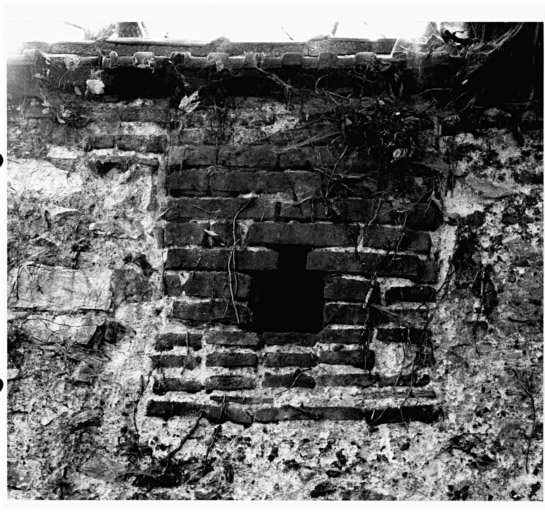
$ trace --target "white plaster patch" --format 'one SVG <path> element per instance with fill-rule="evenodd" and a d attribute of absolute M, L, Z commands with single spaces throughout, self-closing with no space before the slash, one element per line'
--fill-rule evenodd
<path fill-rule="evenodd" d="M 8 188 L 17 194 L 22 194 L 27 193 L 38 196 L 42 199 L 47 198 L 54 198 L 65 197 L 82 192 L 82 178 L 76 174 L 71 174 L 63 170 L 58 168 L 46 161 L 33 159 L 27 159 L 18 161 L 9 160 L 7 168 L 7 178 Z"/>

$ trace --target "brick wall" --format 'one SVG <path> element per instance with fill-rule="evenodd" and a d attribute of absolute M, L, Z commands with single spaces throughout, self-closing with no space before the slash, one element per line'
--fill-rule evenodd
<path fill-rule="evenodd" d="M 10 291 L 10 487 L 23 496 L 89 497 L 89 487 L 75 483 L 77 475 L 102 481 L 116 497 L 138 497 L 140 492 L 120 486 L 118 474 L 128 475 L 134 487 L 177 487 L 193 478 L 179 464 L 194 463 L 203 445 L 188 447 L 190 459 L 173 458 L 185 446 L 180 431 L 203 441 L 200 426 L 221 423 L 225 429 L 242 428 L 253 449 L 266 438 L 288 439 L 299 427 L 303 433 L 349 429 L 350 446 L 381 428 L 404 447 L 404 427 L 438 441 L 452 416 L 453 391 L 467 376 L 444 383 L 453 352 L 496 314 L 498 292 L 490 271 L 474 255 L 470 229 L 475 210 L 492 212 L 494 200 L 511 200 L 505 186 L 486 184 L 478 165 L 486 166 L 486 141 L 494 141 L 495 169 L 510 159 L 508 115 L 490 108 L 478 117 L 453 115 L 441 93 L 467 63 L 443 54 L 416 64 L 413 58 L 380 59 L 371 53 L 292 52 L 238 55 L 234 50 L 224 53 L 158 55 L 116 47 L 117 54 L 71 58 L 30 52 L 10 63 L 8 122 L 10 209 L 8 256 Z M 274 449 L 250 457 L 257 465 L 239 477 L 259 479 L 276 458 Z M 540 173 L 516 160 L 522 186 L 536 187 Z M 46 458 L 54 465 L 70 459 L 75 472 L 63 488 L 63 474 L 45 469 Z M 300 488 L 312 487 L 312 498 L 332 494 L 330 486 L 312 476 Z M 537 130 L 541 121 L 529 110 L 521 119 L 522 130 Z M 214 430 L 204 463 L 194 471 L 206 476 L 208 454 L 222 435 Z M 471 297 L 445 297 L 456 281 L 457 288 L 471 290 Z M 344 474 L 341 448 L 338 466 L 328 468 L 328 479 Z M 230 456 L 222 458 L 222 486 L 229 478 Z M 370 438 L 368 459 L 385 449 Z M 389 460 L 377 458 L 377 471 L 391 471 Z M 18 423 L 18 410 L 30 415 L 27 426 Z M 33 453 L 36 462 L 20 462 L 23 452 Z M 425 450 L 420 446 L 410 458 L 415 464 Z M 29 395 L 41 406 L 35 413 Z M 284 496 L 301 497 L 297 488 Z M 471 315 L 460 312 L 472 302 Z M 484 130 L 473 139 L 468 130 Z"/>

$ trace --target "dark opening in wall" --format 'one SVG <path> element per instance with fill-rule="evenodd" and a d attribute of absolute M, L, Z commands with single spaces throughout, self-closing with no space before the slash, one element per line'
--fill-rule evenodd
<path fill-rule="evenodd" d="M 317 333 L 323 328 L 323 320 L 324 282 L 320 273 L 306 270 L 307 255 L 310 248 L 298 246 L 282 246 L 274 248 L 279 252 L 278 271 L 256 273 L 253 279 L 253 287 L 251 295 L 250 306 L 253 311 L 253 321 L 251 329 L 257 332 L 269 331 L 276 332 L 294 332 Z"/>

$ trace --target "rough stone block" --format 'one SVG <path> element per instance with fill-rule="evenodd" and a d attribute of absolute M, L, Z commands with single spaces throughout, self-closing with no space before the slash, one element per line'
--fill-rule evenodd
<path fill-rule="evenodd" d="M 187 296 L 218 298 L 231 298 L 231 292 L 235 298 L 243 300 L 248 299 L 250 292 L 251 280 L 250 276 L 234 272 L 231 273 L 231 283 L 229 282 L 230 278 L 228 272 L 207 272 L 197 271 L 192 273 L 185 284 L 184 290 Z"/>
<path fill-rule="evenodd" d="M 322 247 L 329 246 L 352 246 L 357 238 L 358 226 L 346 226 L 327 223 L 305 224 L 291 222 L 287 224 L 268 222 L 255 222 L 248 230 L 247 245 L 302 245 Z"/>
<path fill-rule="evenodd" d="M 242 325 L 250 323 L 250 312 L 247 306 L 239 303 L 235 303 L 238 314 L 238 323 L 233 304 L 228 300 L 217 299 L 198 302 L 174 302 L 171 315 L 172 317 L 189 322 L 208 323 L 218 323 L 235 324 L 239 323 Z"/>
<path fill-rule="evenodd" d="M 301 372 L 294 372 L 287 374 L 278 374 L 274 375 L 266 372 L 264 379 L 263 384 L 264 387 L 285 387 L 290 388 L 294 387 L 315 388 L 316 383 L 314 378 Z"/>
<path fill-rule="evenodd" d="M 157 336 L 155 340 L 155 350 L 160 351 L 164 351 L 171 350 L 177 346 L 189 347 L 196 350 L 200 350 L 202 347 L 202 333 L 191 333 L 187 332 L 185 333 L 164 333 Z"/>
<path fill-rule="evenodd" d="M 317 383 L 319 386 L 330 387 L 344 387 L 353 386 L 363 388 L 372 386 L 377 382 L 377 378 L 374 376 L 366 374 L 327 374 L 316 377 Z"/>
<path fill-rule="evenodd" d="M 235 332 L 229 331 L 208 331 L 205 336 L 205 342 L 210 345 L 229 346 L 239 347 L 258 348 L 261 342 L 257 333 L 240 331 Z"/>
<path fill-rule="evenodd" d="M 317 249 L 309 253 L 307 259 L 307 270 L 314 270 L 334 272 L 355 273 L 362 274 L 366 276 L 370 276 L 375 272 L 380 276 L 391 277 L 404 277 L 408 279 L 418 280 L 421 272 L 421 262 L 418 257 L 409 255 L 387 255 L 372 253 L 365 253 L 357 254 L 352 251 L 330 251 Z"/>
<path fill-rule="evenodd" d="M 237 375 L 219 375 L 217 376 L 212 376 L 206 379 L 205 384 L 205 388 L 207 391 L 220 390 L 231 390 L 254 389 L 256 385 L 255 379 L 249 377 Z"/>
<path fill-rule="evenodd" d="M 208 355 L 206 359 L 206 366 L 213 367 L 224 367 L 228 368 L 247 367 L 254 367 L 258 365 L 258 358 L 256 354 L 250 353 L 217 352 L 215 352 Z"/>
<path fill-rule="evenodd" d="M 369 292 L 370 281 L 366 279 L 359 279 L 343 276 L 329 276 L 326 280 L 324 288 L 324 298 L 331 300 L 356 301 L 365 301 Z M 376 303 L 380 303 L 380 291 L 377 284 L 371 292 L 370 301 Z"/>
<path fill-rule="evenodd" d="M 366 370 L 370 370 L 374 367 L 375 357 L 374 352 L 370 350 L 359 349 L 357 350 L 348 350 L 328 351 L 324 351 L 319 354 L 318 360 L 320 364 L 341 365 L 347 365 Z"/>
<path fill-rule="evenodd" d="M 195 357 L 191 355 L 187 356 L 183 355 L 162 354 L 158 355 L 152 355 L 151 359 L 157 368 L 186 368 L 186 370 L 192 370 L 200 365 L 201 359 L 199 356 Z"/>
<path fill-rule="evenodd" d="M 408 229 L 398 229 L 379 226 L 369 226 L 363 228 L 361 244 L 365 247 L 369 247 L 394 251 L 412 251 L 424 254 L 429 254 L 431 247 L 431 239 L 428 233 L 419 232 Z"/>
<path fill-rule="evenodd" d="M 415 286 L 393 287 L 385 291 L 385 301 L 387 305 L 396 302 L 431 302 L 435 300 L 436 291 L 432 286 Z"/>
<path fill-rule="evenodd" d="M 153 385 L 153 392 L 156 394 L 163 394 L 167 392 L 179 392 L 196 393 L 202 391 L 203 385 L 201 382 L 194 380 L 171 378 L 162 378 L 155 381 Z"/>
<path fill-rule="evenodd" d="M 145 276 L 133 269 L 129 268 L 122 268 L 113 271 L 111 285 L 113 292 L 114 301 L 117 306 L 126 302 L 132 303 L 139 302 L 143 302 L 151 300 L 153 293 L 153 289 L 149 280 Z"/>
<path fill-rule="evenodd" d="M 261 145 L 247 146 L 220 146 L 218 154 L 218 164 L 226 167 L 266 169 L 276 169 L 278 158 L 276 148 L 271 145 Z"/>
<path fill-rule="evenodd" d="M 326 328 L 318 335 L 320 343 L 336 344 L 340 344 L 344 345 L 349 344 L 363 344 L 370 340 L 371 332 L 367 329 L 358 328 L 336 329 Z"/>
<path fill-rule="evenodd" d="M 16 292 L 12 295 L 16 299 L 11 299 L 10 306 L 16 308 L 31 308 L 55 311 L 92 310 L 109 310 L 112 300 L 110 282 L 112 274 L 111 270 L 75 270 L 59 267 L 49 267 L 37 265 L 25 265 L 20 268 L 16 285 Z"/>
<path fill-rule="evenodd" d="M 182 198 L 184 199 L 173 198 L 168 201 L 164 215 L 164 219 L 171 222 L 181 222 L 193 219 L 209 219 L 213 220 L 220 219 L 253 219 L 266 220 L 274 218 L 276 201 L 262 197 L 248 199 L 244 198 Z"/>
<path fill-rule="evenodd" d="M 167 258 L 165 264 L 165 269 L 183 269 L 192 270 L 197 267 L 203 270 L 226 270 L 231 253 L 231 249 L 213 248 L 215 249 L 169 249 L 167 253 Z M 259 271 L 276 270 L 278 263 L 278 253 L 274 251 L 266 249 L 246 250 L 248 249 L 236 249 L 235 254 L 236 269 L 240 271 Z"/>
<path fill-rule="evenodd" d="M 295 345 L 311 347 L 316 343 L 316 335 L 308 333 L 288 332 L 264 332 L 262 335 L 262 340 L 265 345 Z"/>
<path fill-rule="evenodd" d="M 316 366 L 316 358 L 314 354 L 304 353 L 266 353 L 264 357 L 264 366 L 269 367 L 282 367 L 295 366 L 303 368 L 310 368 Z"/>

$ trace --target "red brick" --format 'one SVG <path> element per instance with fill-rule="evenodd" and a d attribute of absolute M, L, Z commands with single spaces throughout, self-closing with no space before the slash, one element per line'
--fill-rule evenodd
<path fill-rule="evenodd" d="M 246 145 L 244 146 L 220 146 L 218 156 L 218 164 L 229 168 L 233 167 L 238 168 L 276 169 L 278 157 L 275 146 L 269 145 Z"/>
<path fill-rule="evenodd" d="M 316 343 L 316 335 L 308 333 L 274 332 L 264 332 L 262 335 L 263 344 L 268 345 L 295 345 L 311 347 Z"/>
<path fill-rule="evenodd" d="M 115 139 L 114 135 L 93 135 L 88 138 L 85 146 L 86 150 L 101 149 L 109 149 L 114 147 L 114 139 Z"/>
<path fill-rule="evenodd" d="M 439 266 L 436 262 L 428 260 L 428 261 L 423 262 L 420 274 L 420 281 L 423 283 L 436 283 L 438 279 Z"/>
<path fill-rule="evenodd" d="M 269 367 L 281 367 L 296 366 L 306 368 L 314 367 L 316 364 L 316 358 L 313 354 L 303 353 L 266 353 L 264 357 L 264 366 Z"/>
<path fill-rule="evenodd" d="M 205 337 L 206 344 L 213 345 L 226 346 L 245 347 L 256 348 L 260 346 L 260 340 L 257 334 L 252 332 L 212 331 L 208 331 Z"/>
<path fill-rule="evenodd" d="M 229 281 L 230 277 L 227 272 L 208 272 L 196 271 L 191 274 L 184 286 L 184 292 L 189 296 L 217 298 L 231 298 L 231 290 Z M 232 272 L 231 275 L 231 285 L 234 297 L 241 300 L 248 299 L 250 293 L 251 279 L 248 275 Z"/>
<path fill-rule="evenodd" d="M 201 359 L 198 355 L 197 357 L 181 355 L 173 355 L 169 354 L 167 355 L 152 355 L 151 359 L 155 365 L 159 368 L 182 368 L 184 367 L 188 370 L 193 370 L 201 363 Z"/>
<path fill-rule="evenodd" d="M 429 329 L 420 327 L 415 327 L 409 325 L 405 326 L 378 326 L 376 332 L 377 340 L 385 342 L 396 343 L 410 343 L 419 345 L 428 343 L 431 337 L 431 332 Z"/>
<path fill-rule="evenodd" d="M 362 246 L 395 251 L 399 250 L 404 251 L 412 251 L 425 254 L 429 254 L 431 247 L 431 239 L 429 234 L 408 229 L 398 229 L 379 226 L 363 227 L 362 238 Z"/>
<path fill-rule="evenodd" d="M 370 350 L 359 349 L 357 350 L 347 350 L 327 351 L 321 352 L 318 358 L 319 363 L 323 364 L 338 365 L 347 365 L 366 370 L 370 370 L 374 367 L 375 357 L 374 352 Z"/>
<path fill-rule="evenodd" d="M 119 150 L 142 152 L 161 153 L 165 152 L 167 145 L 167 139 L 166 135 L 118 135 L 115 139 L 115 144 Z"/>
<path fill-rule="evenodd" d="M 370 340 L 371 332 L 367 329 L 358 328 L 338 329 L 325 328 L 319 335 L 319 340 L 321 343 L 336 344 L 364 344 Z"/>
<path fill-rule="evenodd" d="M 288 203 L 284 202 L 280 203 L 279 219 L 284 220 L 293 220 L 305 222 L 310 222 L 330 220 L 334 217 L 334 212 L 328 209 L 323 202 L 317 199 L 310 199 L 300 203 Z"/>
<path fill-rule="evenodd" d="M 415 280 L 419 279 L 421 268 L 421 262 L 418 257 L 409 255 L 386 255 L 371 253 L 365 253 L 357 254 L 353 251 L 347 251 L 339 252 L 323 250 L 314 250 L 309 253 L 307 259 L 307 270 L 313 270 L 362 274 L 368 276 L 376 272 L 378 276 L 401 277 Z"/>
<path fill-rule="evenodd" d="M 154 394 L 161 394 L 172 391 L 176 392 L 180 392 L 196 393 L 202 391 L 203 385 L 199 381 L 173 378 L 162 378 L 154 382 L 153 389 Z"/>
<path fill-rule="evenodd" d="M 155 339 L 155 350 L 160 351 L 171 350 L 176 346 L 182 346 L 186 347 L 188 346 L 196 350 L 200 350 L 202 347 L 202 333 L 164 333 L 159 335 Z"/>
<path fill-rule="evenodd" d="M 211 195 L 217 196 L 246 194 L 251 192 L 272 194 L 281 192 L 291 194 L 295 193 L 298 196 L 305 196 L 314 193 L 321 185 L 321 178 L 318 173 L 302 171 L 270 172 L 271 171 L 229 171 L 217 170 L 210 175 L 210 187 Z"/>
<path fill-rule="evenodd" d="M 204 249 L 200 248 L 193 248 L 189 249 L 169 249 L 167 252 L 167 258 L 165 264 L 165 269 L 183 269 L 192 270 L 197 267 L 203 270 L 226 270 L 231 253 L 231 249 L 225 248 Z M 240 271 L 259 271 L 276 270 L 278 263 L 278 253 L 274 251 L 266 249 L 251 250 L 241 249 L 237 249 L 234 254 L 235 256 L 235 268 Z"/>
<path fill-rule="evenodd" d="M 271 404 L 275 401 L 271 398 L 267 398 L 246 396 L 226 395 L 211 395 L 210 400 L 220 404 L 227 403 L 232 403 L 248 405 L 256 405 Z"/>
<path fill-rule="evenodd" d="M 409 375 L 398 375 L 390 377 L 381 376 L 378 383 L 380 387 L 398 386 L 417 387 L 422 387 L 428 385 L 430 382 L 430 378 L 427 374 L 419 376 L 412 373 Z"/>
<path fill-rule="evenodd" d="M 206 379 L 205 384 L 205 388 L 207 391 L 218 390 L 230 390 L 253 389 L 256 387 L 255 379 L 249 377 L 237 375 L 220 375 L 218 376 L 212 376 Z"/>
<path fill-rule="evenodd" d="M 194 167 L 208 167 L 216 164 L 217 156 L 217 148 L 211 145 L 209 146 L 202 145 L 198 146 L 178 146 L 170 147 L 168 154 L 168 166 L 169 172 L 179 169 L 186 169 Z"/>
<path fill-rule="evenodd" d="M 258 363 L 258 359 L 256 354 L 250 353 L 222 352 L 215 352 L 208 355 L 206 359 L 206 366 L 213 367 L 224 367 L 228 368 L 247 367 L 255 367 Z"/>
<path fill-rule="evenodd" d="M 404 287 L 393 287 L 385 291 L 385 301 L 387 305 L 396 302 L 424 302 L 435 301 L 436 290 L 430 286 L 406 286 Z"/>
<path fill-rule="evenodd" d="M 265 423 L 283 421 L 308 420 L 347 420 L 360 421 L 364 419 L 364 411 L 358 408 L 352 407 L 297 407 L 288 405 L 277 408 L 265 408 L 257 410 L 254 414 L 254 421 Z"/>
<path fill-rule="evenodd" d="M 263 384 L 264 387 L 286 387 L 288 388 L 295 387 L 314 388 L 316 384 L 315 379 L 312 377 L 300 372 L 295 372 L 287 374 L 278 374 L 274 375 L 266 372 Z"/>
<path fill-rule="evenodd" d="M 208 145 L 213 146 L 218 137 L 218 131 L 207 129 L 200 127 L 197 128 L 185 128 L 178 131 L 176 137 L 177 144 L 184 146 L 185 145 L 197 146 Z"/>
<path fill-rule="evenodd" d="M 231 301 L 218 299 L 214 300 L 209 300 L 196 303 L 180 302 L 174 302 L 171 316 L 178 319 L 190 322 L 209 323 L 207 322 L 216 323 L 237 324 L 236 315 Z M 239 303 L 236 305 L 241 325 L 250 323 L 250 312 L 247 306 Z"/>
<path fill-rule="evenodd" d="M 326 303 L 324 307 L 324 324 L 337 324 L 360 325 L 365 325 L 370 314 L 367 308 L 363 308 L 361 304 L 353 303 L 338 303 L 332 302 L 330 303 Z"/>
<path fill-rule="evenodd" d="M 390 222 L 404 225 L 412 229 L 428 231 L 436 230 L 443 223 L 443 218 L 440 208 L 433 202 L 428 203 L 420 203 L 416 205 L 407 213 L 401 213 L 397 214 L 393 211 L 390 215 Z"/>
<path fill-rule="evenodd" d="M 233 227 L 232 222 L 223 222 L 208 223 L 187 222 L 181 223 L 167 223 L 164 232 L 164 242 L 165 246 L 198 245 L 205 245 L 209 244 L 220 245 L 231 245 L 233 242 Z M 236 236 L 240 237 L 240 232 L 238 226 L 234 228 Z M 207 234 L 206 231 L 214 232 L 214 235 Z"/>
<path fill-rule="evenodd" d="M 235 219 L 253 219 L 266 220 L 274 218 L 276 201 L 262 197 L 249 199 L 243 198 L 195 198 L 191 197 L 182 199 L 174 198 L 169 199 L 165 212 L 163 216 L 165 220 L 173 222 L 180 222 L 193 219 Z"/>
<path fill-rule="evenodd" d="M 131 122 L 153 122 L 159 125 L 163 126 L 168 124 L 170 119 L 170 113 L 168 109 L 168 105 L 165 102 L 164 104 L 158 103 L 157 105 L 151 106 L 121 106 L 117 103 L 114 121 Z"/>
<path fill-rule="evenodd" d="M 417 421 L 425 423 L 431 423 L 437 420 L 441 412 L 432 405 L 420 405 L 418 406 L 405 406 L 397 408 L 391 408 L 365 411 L 365 419 L 369 424 L 374 426 L 382 424 L 395 423 L 408 423 L 412 421 Z"/>
<path fill-rule="evenodd" d="M 354 238 L 350 237 L 351 232 L 357 238 L 358 226 L 346 226 L 327 223 L 305 224 L 291 222 L 287 224 L 270 222 L 268 223 L 256 222 L 249 227 L 247 238 L 247 245 L 302 245 L 323 247 L 326 246 L 349 246 L 354 245 Z"/>
<path fill-rule="evenodd" d="M 369 290 L 370 281 L 366 279 L 362 280 L 341 276 L 329 276 L 326 280 L 324 288 L 324 298 L 331 300 L 356 301 L 364 301 L 367 297 Z M 380 303 L 380 291 L 378 285 L 376 285 L 371 293 L 370 300 L 375 303 Z"/>
<path fill-rule="evenodd" d="M 165 189 L 168 194 L 174 197 L 189 196 L 204 196 L 209 195 L 208 192 L 210 177 L 211 176 L 209 171 L 205 169 L 189 169 L 179 172 L 173 172 L 165 177 Z"/>
<path fill-rule="evenodd" d="M 321 375 L 316 378 L 319 386 L 330 387 L 341 387 L 354 386 L 364 388 L 372 386 L 377 382 L 377 378 L 374 376 L 366 374 L 327 374 L 325 375 Z"/>
<path fill-rule="evenodd" d="M 253 422 L 252 417 L 246 409 L 231 405 L 225 407 L 218 405 L 201 404 L 189 402 L 157 401 L 151 400 L 147 406 L 146 414 L 149 416 L 155 416 L 165 418 L 165 419 L 176 416 L 195 416 L 202 412 L 205 418 L 213 422 L 221 422 L 230 421 L 245 425 L 249 425 Z"/>

